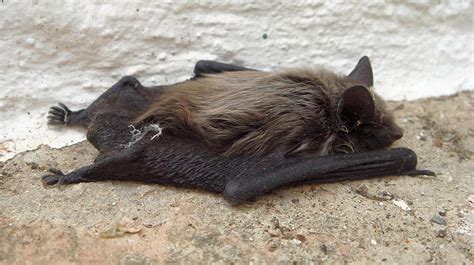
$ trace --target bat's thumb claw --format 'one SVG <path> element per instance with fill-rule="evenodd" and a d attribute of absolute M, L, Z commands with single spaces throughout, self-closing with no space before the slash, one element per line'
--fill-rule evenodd
<path fill-rule="evenodd" d="M 428 170 L 418 170 L 414 169 L 416 170 L 411 170 L 406 172 L 402 172 L 406 175 L 411 176 L 418 176 L 422 175 L 429 176 L 436 176 L 435 172 Z"/>

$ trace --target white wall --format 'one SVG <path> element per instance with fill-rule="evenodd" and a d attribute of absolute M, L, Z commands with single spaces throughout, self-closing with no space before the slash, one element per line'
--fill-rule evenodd
<path fill-rule="evenodd" d="M 123 75 L 134 74 L 146 85 L 155 85 L 179 81 L 190 77 L 194 61 L 201 59 L 215 59 L 267 70 L 278 69 L 282 67 L 320 64 L 328 66 L 337 71 L 348 72 L 362 55 L 370 55 L 374 67 L 376 88 L 386 99 L 408 99 L 449 94 L 465 89 L 474 88 L 473 5 L 470 1 L 380 1 L 315 1 L 311 3 L 289 1 L 279 4 L 272 1 L 155 1 L 19 1 L 1 0 L 0 5 L 0 118 L 2 122 L 0 144 L 0 159 L 5 160 L 17 152 L 44 144 L 57 147 L 84 139 L 83 133 L 60 132 L 46 128 L 45 118 L 49 105 L 61 101 L 75 108 L 84 107 Z"/>

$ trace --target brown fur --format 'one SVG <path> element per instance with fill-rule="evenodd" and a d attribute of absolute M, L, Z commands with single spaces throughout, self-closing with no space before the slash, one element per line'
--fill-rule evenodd
<path fill-rule="evenodd" d="M 346 76 L 338 75 L 323 69 L 295 69 L 276 73 L 251 71 L 231 72 L 209 75 L 172 86 L 162 93 L 150 107 L 136 119 L 137 124 L 151 121 L 159 123 L 163 129 L 163 133 L 196 137 L 203 140 L 212 148 L 225 155 L 247 154 L 252 155 L 264 155 L 274 152 L 289 154 L 317 153 L 323 155 L 377 149 L 386 147 L 392 143 L 400 133 L 400 128 L 394 124 L 392 117 L 386 110 L 382 100 L 377 95 L 371 94 L 376 106 L 375 115 L 368 121 L 354 120 L 354 117 L 345 117 L 341 110 L 343 104 L 341 97 L 345 90 L 360 83 Z"/>

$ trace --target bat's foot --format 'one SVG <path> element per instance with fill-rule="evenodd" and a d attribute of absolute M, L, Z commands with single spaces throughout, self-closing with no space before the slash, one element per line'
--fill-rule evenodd
<path fill-rule="evenodd" d="M 46 175 L 42 177 L 42 183 L 44 187 L 47 187 L 55 185 L 61 185 L 62 183 L 63 178 L 64 180 L 64 175 Z"/>
<path fill-rule="evenodd" d="M 42 179 L 42 183 L 44 187 L 47 187 L 55 185 L 62 185 L 66 176 L 63 172 L 57 169 L 50 168 L 48 171 L 53 174 L 43 176 Z"/>
<path fill-rule="evenodd" d="M 48 124 L 51 125 L 67 125 L 70 119 L 72 112 L 66 105 L 62 103 L 58 103 L 58 106 L 52 106 L 49 110 L 47 118 L 48 120 Z"/>
<path fill-rule="evenodd" d="M 94 181 L 103 179 L 95 177 L 88 174 L 90 167 L 91 166 L 88 166 L 78 169 L 66 174 L 57 169 L 49 169 L 48 171 L 53 174 L 46 175 L 42 177 L 42 182 L 44 187 L 58 186 L 77 183 Z"/>
<path fill-rule="evenodd" d="M 65 185 L 75 183 L 83 182 L 87 181 L 87 180 L 81 172 L 79 169 L 68 174 L 65 174 L 59 170 L 55 169 L 49 169 L 49 172 L 54 173 L 52 174 L 43 176 L 42 179 L 42 183 L 44 187 L 47 187 Z"/>

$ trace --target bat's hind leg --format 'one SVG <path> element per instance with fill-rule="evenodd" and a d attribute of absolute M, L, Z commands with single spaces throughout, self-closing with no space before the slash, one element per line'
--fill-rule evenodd
<path fill-rule="evenodd" d="M 76 126 L 80 126 L 87 127 L 88 123 L 87 115 L 85 113 L 85 109 L 77 111 L 73 111 L 69 109 L 66 105 L 59 102 L 57 106 L 52 106 L 49 110 L 47 118 L 49 125 L 59 125 Z"/>
<path fill-rule="evenodd" d="M 133 172 L 138 172 L 140 168 L 144 166 L 144 164 L 140 157 L 142 148 L 144 146 L 137 145 L 129 148 L 124 149 L 120 152 L 115 152 L 106 154 L 99 160 L 91 164 L 75 170 L 67 174 L 65 174 L 58 170 L 49 171 L 53 174 L 46 175 L 42 177 L 42 182 L 44 186 L 63 185 L 85 182 L 90 182 L 108 180 L 126 180 L 128 179 L 133 180 L 135 173 Z"/>
<path fill-rule="evenodd" d="M 135 77 L 129 76 L 124 76 L 115 84 L 100 96 L 86 108 L 78 111 L 72 111 L 64 104 L 60 103 L 56 106 L 51 107 L 48 114 L 48 124 L 53 125 L 81 126 L 85 127 L 89 127 L 94 121 L 99 114 L 107 112 L 112 112 L 122 116 L 128 116 L 132 119 L 145 110 L 149 105 L 157 92 L 143 87 Z"/>

